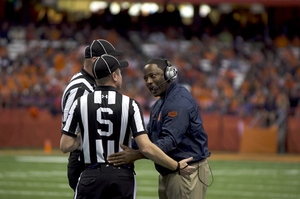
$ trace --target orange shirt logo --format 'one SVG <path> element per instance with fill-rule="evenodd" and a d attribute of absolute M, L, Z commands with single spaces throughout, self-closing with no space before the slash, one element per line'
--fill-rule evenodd
<path fill-rule="evenodd" d="M 158 121 L 160 121 L 161 115 L 161 111 L 159 114 Z"/>
<path fill-rule="evenodd" d="M 172 111 L 167 114 L 171 117 L 173 117 L 177 116 L 177 112 L 176 111 Z"/>

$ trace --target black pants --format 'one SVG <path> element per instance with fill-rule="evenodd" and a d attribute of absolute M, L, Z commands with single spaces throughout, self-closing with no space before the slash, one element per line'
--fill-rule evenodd
<path fill-rule="evenodd" d="M 78 179 L 81 173 L 85 168 L 85 165 L 82 157 L 80 158 L 80 161 L 78 160 L 80 156 L 82 156 L 82 152 L 83 151 L 77 150 L 73 151 L 75 152 L 71 152 L 68 161 L 68 169 L 67 174 L 69 182 L 69 186 L 75 191 L 78 181 Z"/>
<path fill-rule="evenodd" d="M 85 169 L 82 173 L 80 177 L 78 185 L 75 191 L 75 199 L 131 199 L 135 198 L 136 193 L 135 176 L 134 170 L 129 168 L 121 167 L 115 167 L 111 165 L 107 164 L 101 164 L 96 168 L 89 169 L 89 168 Z"/>

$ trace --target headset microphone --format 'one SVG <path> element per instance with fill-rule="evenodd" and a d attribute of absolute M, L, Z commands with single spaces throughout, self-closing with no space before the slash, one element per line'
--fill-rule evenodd
<path fill-rule="evenodd" d="M 162 83 L 157 86 L 155 86 L 151 89 L 154 91 L 157 91 L 161 85 L 162 85 L 170 80 L 172 78 L 170 78 L 168 79 Z"/>

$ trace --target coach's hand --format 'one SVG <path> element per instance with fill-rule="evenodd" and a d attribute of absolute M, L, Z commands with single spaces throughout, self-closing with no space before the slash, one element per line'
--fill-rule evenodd
<path fill-rule="evenodd" d="M 117 153 L 111 154 L 108 157 L 108 162 L 113 164 L 117 166 L 118 165 L 128 164 L 132 163 L 137 160 L 140 159 L 144 158 L 143 154 L 138 150 L 133 149 L 120 143 L 120 147 L 124 150 L 122 151 Z"/>
<path fill-rule="evenodd" d="M 189 157 L 191 158 L 184 159 L 179 162 L 180 163 L 180 167 L 179 174 L 183 176 L 187 175 L 191 175 L 195 170 L 195 167 L 194 166 L 190 166 L 186 163 L 189 162 L 193 159 L 193 157 Z"/>

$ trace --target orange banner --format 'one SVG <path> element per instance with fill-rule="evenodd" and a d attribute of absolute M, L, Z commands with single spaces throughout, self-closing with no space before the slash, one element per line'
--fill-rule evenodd
<path fill-rule="evenodd" d="M 241 139 L 240 152 L 262 153 L 277 153 L 277 134 L 278 130 L 277 127 L 263 128 L 253 128 L 245 127 L 244 132 L 244 133 Z"/>

